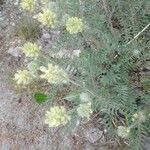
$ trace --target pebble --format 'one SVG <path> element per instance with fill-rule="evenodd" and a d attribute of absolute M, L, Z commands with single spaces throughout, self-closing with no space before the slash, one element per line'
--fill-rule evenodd
<path fill-rule="evenodd" d="M 13 48 L 15 47 L 10 47 L 8 51 L 8 55 L 9 54 L 14 57 L 17 58 L 21 57 L 22 55 L 22 48 L 17 46 L 18 47 Z"/>
<path fill-rule="evenodd" d="M 103 135 L 103 131 L 102 131 L 97 128 L 89 128 L 91 129 L 86 129 L 84 133 L 85 138 L 91 143 L 93 144 L 99 140 Z"/>

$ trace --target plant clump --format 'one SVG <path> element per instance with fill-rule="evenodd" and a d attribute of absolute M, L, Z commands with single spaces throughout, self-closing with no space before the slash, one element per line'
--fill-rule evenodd
<path fill-rule="evenodd" d="M 25 15 L 24 15 L 16 21 L 15 26 L 15 32 L 21 39 L 26 40 L 32 40 L 32 41 L 34 40 L 39 36 L 40 30 L 38 21 L 34 19 L 29 16 Z"/>
<path fill-rule="evenodd" d="M 56 65 L 48 64 L 48 68 L 44 67 L 45 66 L 40 67 L 40 69 L 43 74 L 42 74 L 39 76 L 43 79 L 46 79 L 49 83 L 54 84 L 67 83 L 69 80 L 69 78 L 66 72 L 58 66 Z"/>
<path fill-rule="evenodd" d="M 47 111 L 46 114 L 46 118 L 45 123 L 48 124 L 49 127 L 57 127 L 61 125 L 66 125 L 70 119 L 70 117 L 71 116 L 67 115 L 67 113 L 64 107 L 63 106 L 59 107 L 60 106 L 53 106 L 55 107 L 51 107 L 50 111 Z"/>
<path fill-rule="evenodd" d="M 44 92 L 38 91 L 34 94 L 38 104 L 50 100 L 51 109 L 46 112 L 46 118 L 45 122 L 50 127 L 68 126 L 72 124 L 77 125 L 84 122 L 81 120 L 92 120 L 95 113 L 99 115 L 96 116 L 97 121 L 102 120 L 104 126 L 111 136 L 117 139 L 118 143 L 122 142 L 130 149 L 140 149 L 143 141 L 141 139 L 142 136 L 149 136 L 150 127 L 149 125 L 150 117 L 149 113 L 150 103 L 149 99 L 150 95 L 149 88 L 149 50 L 149 38 L 147 31 L 150 26 L 148 13 L 149 13 L 148 1 L 138 0 L 129 2 L 125 1 L 121 3 L 115 0 L 109 0 L 106 2 L 81 0 L 83 1 L 70 0 L 62 1 L 58 0 L 52 1 L 53 5 L 49 5 L 49 1 L 39 1 L 45 5 L 39 5 L 39 3 L 32 3 L 32 7 L 24 4 L 24 10 L 28 10 L 29 16 L 39 22 L 41 30 L 45 31 L 48 38 L 48 43 L 51 43 L 49 33 L 55 32 L 59 31 L 59 36 L 53 41 L 51 49 L 45 54 L 45 47 L 35 44 L 39 39 L 35 43 L 28 39 L 37 33 L 33 23 L 30 31 L 30 25 L 26 26 L 25 23 L 21 26 L 21 32 L 26 39 L 25 45 L 22 48 L 28 63 L 24 69 L 26 71 L 18 71 L 15 75 L 15 80 L 17 84 L 30 84 L 31 78 L 31 74 L 35 77 L 40 87 L 44 88 L 45 83 L 47 86 Z M 49 93 L 45 94 L 50 89 Z M 34 16 L 35 13 L 39 15 Z M 58 105 L 63 104 L 62 107 Z"/>
<path fill-rule="evenodd" d="M 39 13 L 38 17 L 38 21 L 44 25 L 45 26 L 50 27 L 54 27 L 56 20 L 56 14 L 54 12 L 47 9 L 43 9 L 41 13 Z"/>
<path fill-rule="evenodd" d="M 83 28 L 83 24 L 82 19 L 76 17 L 72 17 L 68 19 L 66 25 L 66 30 L 71 34 L 76 34 L 80 32 L 82 32 Z"/>
<path fill-rule="evenodd" d="M 18 85 L 26 85 L 30 84 L 33 78 L 29 71 L 27 70 L 18 70 L 16 74 L 14 75 L 14 79 Z"/>
<path fill-rule="evenodd" d="M 122 126 L 119 126 L 117 130 L 118 134 L 118 136 L 122 137 L 123 138 L 127 138 L 128 137 L 130 132 L 130 128 Z"/>
<path fill-rule="evenodd" d="M 27 57 L 31 57 L 35 58 L 39 56 L 40 50 L 41 49 L 37 44 L 29 42 L 28 42 L 26 43 L 25 43 L 23 47 L 23 51 L 26 56 Z"/>
<path fill-rule="evenodd" d="M 89 118 L 92 113 L 93 112 L 91 107 L 91 103 L 83 103 L 82 105 L 81 103 L 77 109 L 77 112 L 80 117 L 85 118 L 83 117 L 88 118 Z"/>
<path fill-rule="evenodd" d="M 37 0 L 22 0 L 20 4 L 23 9 L 29 11 L 33 11 L 35 9 L 36 1 Z"/>

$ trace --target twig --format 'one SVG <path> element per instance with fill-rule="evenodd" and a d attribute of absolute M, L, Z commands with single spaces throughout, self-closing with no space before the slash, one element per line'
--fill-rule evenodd
<path fill-rule="evenodd" d="M 128 44 L 129 44 L 137 38 L 138 38 L 138 36 L 146 30 L 150 25 L 150 23 L 147 25 L 135 36 L 134 37 L 132 40 L 127 43 Z"/>

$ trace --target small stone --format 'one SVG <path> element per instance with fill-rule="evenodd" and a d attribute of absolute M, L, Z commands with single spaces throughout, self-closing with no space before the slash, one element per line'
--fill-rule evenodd
<path fill-rule="evenodd" d="M 7 19 L 4 18 L 6 17 L 0 17 L 0 26 L 3 30 L 4 29 L 8 26 L 9 22 L 9 20 Z"/>
<path fill-rule="evenodd" d="M 89 142 L 85 142 L 84 144 L 84 148 L 82 149 L 87 150 L 95 150 L 95 147 L 91 144 Z"/>
<path fill-rule="evenodd" d="M 103 133 L 103 131 L 102 131 L 97 128 L 92 128 L 90 129 L 86 129 L 84 134 L 86 139 L 91 143 L 92 143 L 92 144 L 96 142 L 102 137 Z"/>
<path fill-rule="evenodd" d="M 8 54 L 9 54 L 14 57 L 17 58 L 21 57 L 22 55 L 22 48 L 20 47 L 14 47 L 16 48 L 11 47 L 10 49 L 9 47 Z"/>
<path fill-rule="evenodd" d="M 59 36 L 60 35 L 60 31 L 51 31 L 52 36 L 52 40 L 56 40 Z"/>
<path fill-rule="evenodd" d="M 7 142 L 3 142 L 1 146 L 1 148 L 2 150 L 6 150 L 10 149 L 10 144 Z"/>
<path fill-rule="evenodd" d="M 47 31 L 43 29 L 42 32 L 41 40 L 45 42 L 48 42 L 46 41 L 50 40 L 51 36 L 50 35 Z"/>
<path fill-rule="evenodd" d="M 44 40 L 46 40 L 50 39 L 50 34 L 48 33 L 44 33 L 42 36 L 43 41 Z"/>
<path fill-rule="evenodd" d="M 10 24 L 13 26 L 15 26 L 15 23 L 13 22 Z"/>
<path fill-rule="evenodd" d="M 19 0 L 17 0 L 14 2 L 14 6 L 18 6 L 19 4 Z"/>
<path fill-rule="evenodd" d="M 62 140 L 60 144 L 59 145 L 58 149 L 61 150 L 72 150 L 73 146 L 71 139 L 71 137 L 69 137 L 65 136 Z"/>
<path fill-rule="evenodd" d="M 149 150 L 150 148 L 150 137 L 144 137 L 143 140 L 143 150 Z"/>
<path fill-rule="evenodd" d="M 0 21 L 3 21 L 4 19 L 3 15 L 2 15 L 0 11 Z"/>

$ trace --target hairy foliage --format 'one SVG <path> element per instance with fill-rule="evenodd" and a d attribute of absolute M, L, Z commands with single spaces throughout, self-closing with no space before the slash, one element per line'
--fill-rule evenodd
<path fill-rule="evenodd" d="M 67 87 L 63 85 L 56 85 L 51 87 L 50 97 L 53 99 L 58 96 L 58 92 L 62 92 L 61 97 L 64 101 L 71 109 L 70 113 L 72 116 L 70 123 L 70 127 L 74 126 L 79 119 L 75 110 L 77 106 L 83 103 L 80 99 L 81 93 L 87 93 L 91 100 L 93 112 L 99 113 L 105 126 L 111 135 L 117 139 L 119 139 L 117 132 L 117 128 L 120 126 L 125 126 L 130 128 L 130 133 L 127 139 L 129 146 L 129 148 L 139 150 L 142 146 L 142 136 L 149 136 L 150 127 L 149 122 L 150 116 L 149 112 L 150 104 L 149 98 L 150 94 L 149 66 L 150 62 L 149 58 L 150 54 L 149 48 L 150 44 L 149 38 L 150 36 L 148 32 L 149 28 L 148 26 L 150 18 L 149 10 L 150 2 L 149 0 L 121 0 L 123 1 L 115 0 L 94 0 L 96 1 L 88 0 L 57 0 L 52 2 L 56 4 L 54 10 L 60 10 L 56 12 L 59 20 L 61 23 L 57 25 L 61 33 L 57 41 L 53 45 L 52 51 L 57 52 L 62 49 L 71 50 L 80 50 L 81 52 L 80 56 L 72 59 L 67 57 L 69 55 L 65 54 L 66 57 L 49 59 L 49 57 L 45 58 L 42 63 L 48 62 L 57 64 L 63 68 L 71 77 L 70 83 Z M 64 28 L 64 23 L 65 17 L 63 16 L 75 17 L 73 16 L 80 17 L 84 23 L 84 30 L 78 34 L 72 35 L 67 32 Z M 19 24 L 19 34 L 23 35 L 25 38 L 34 37 L 38 32 L 36 24 L 29 21 L 27 25 L 23 23 Z M 142 112 L 142 116 L 138 116 L 140 121 L 133 121 L 138 112 Z M 63 93 L 61 89 L 69 89 L 69 90 Z M 143 29 L 146 25 L 148 27 L 143 30 Z"/>
<path fill-rule="evenodd" d="M 150 88 L 149 79 L 149 57 L 148 53 L 149 49 L 149 37 L 148 32 L 142 33 L 139 37 L 129 44 L 127 43 L 149 23 L 150 17 L 148 6 L 150 6 L 150 2 L 148 0 L 124 1 L 119 1 L 113 0 L 107 1 L 103 0 L 97 1 L 72 1 L 68 0 L 64 2 L 60 0 L 60 6 L 63 10 L 62 15 L 66 13 L 72 16 L 82 16 L 82 18 L 86 23 L 87 27 L 86 31 L 76 36 L 69 36 L 64 33 L 56 44 L 57 45 L 61 44 L 62 46 L 77 49 L 81 49 L 82 53 L 80 57 L 72 61 L 73 62 L 63 60 L 66 66 L 71 64 L 80 72 L 74 78 L 80 85 L 76 93 L 86 91 L 90 93 L 93 98 L 93 109 L 101 113 L 105 124 L 112 135 L 116 135 L 115 128 L 120 125 L 132 126 L 132 115 L 136 112 L 140 110 L 148 113 L 149 106 L 149 86 Z M 140 149 L 141 145 L 141 136 L 150 134 L 144 128 L 149 128 L 147 120 L 144 124 L 140 123 L 134 127 L 129 138 L 132 139 L 130 144 L 132 149 Z"/>

